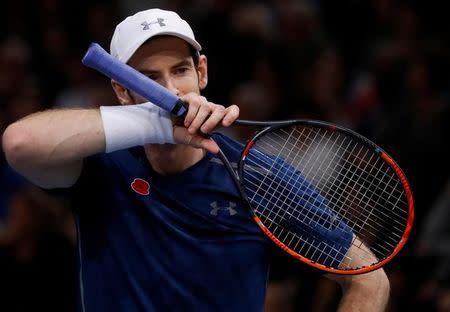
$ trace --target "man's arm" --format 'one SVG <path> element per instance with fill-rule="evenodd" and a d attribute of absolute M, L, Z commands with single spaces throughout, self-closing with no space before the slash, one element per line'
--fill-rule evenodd
<path fill-rule="evenodd" d="M 81 172 L 83 158 L 105 150 L 105 137 L 99 109 L 63 109 L 61 110 L 48 110 L 30 115 L 8 126 L 3 135 L 2 142 L 6 158 L 12 167 L 36 185 L 47 188 L 69 187 L 75 183 Z"/>
<path fill-rule="evenodd" d="M 33 114 L 10 125 L 4 133 L 2 142 L 6 157 L 11 166 L 36 185 L 46 188 L 53 188 L 70 187 L 76 182 L 81 172 L 83 160 L 87 156 L 106 151 L 106 142 L 104 125 L 105 119 L 99 109 L 64 109 L 62 110 L 49 110 Z M 200 129 L 206 133 L 219 126 L 228 126 L 239 116 L 239 110 L 236 105 L 232 105 L 227 108 L 207 101 L 204 97 L 191 93 L 181 98 L 189 103 L 188 113 L 184 122 L 185 126 L 177 126 L 173 128 L 170 120 L 170 135 L 176 143 L 187 144 L 216 153 L 219 149 L 214 142 L 197 133 Z M 142 131 L 146 134 L 141 145 L 152 143 L 158 128 L 159 113 L 147 107 L 138 112 L 126 105 L 115 108 L 117 117 L 110 126 L 115 128 L 119 132 L 109 137 L 109 141 L 118 140 L 123 149 L 130 147 L 130 138 L 142 137 Z M 148 128 L 134 122 L 135 113 L 142 114 L 146 123 L 152 126 L 155 133 L 149 133 Z"/>
<path fill-rule="evenodd" d="M 347 312 L 359 311 L 370 312 L 380 312 L 385 311 L 389 298 L 390 288 L 389 281 L 383 269 L 379 269 L 368 273 L 358 275 L 342 276 L 334 276 L 329 278 L 338 282 L 341 286 L 343 292 L 338 311 Z"/>
<path fill-rule="evenodd" d="M 368 273 L 356 275 L 344 275 L 326 274 L 328 278 L 339 283 L 343 291 L 343 295 L 340 302 L 338 311 L 347 312 L 359 311 L 370 312 L 380 312 L 385 311 L 389 298 L 390 288 L 390 284 L 387 276 L 384 270 L 381 268 Z M 353 242 L 340 266 L 345 268 L 351 261 L 351 266 L 355 266 L 359 260 L 361 265 L 378 262 L 376 258 L 366 246 L 355 236 Z"/>

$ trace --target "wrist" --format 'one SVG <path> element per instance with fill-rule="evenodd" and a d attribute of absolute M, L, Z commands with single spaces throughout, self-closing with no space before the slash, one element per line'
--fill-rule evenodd
<path fill-rule="evenodd" d="M 105 136 L 105 140 L 106 146 L 105 150 L 107 153 L 132 147 L 148 144 L 157 144 L 174 143 L 173 132 L 173 127 L 170 113 L 165 111 L 151 103 L 149 102 L 142 104 L 118 106 L 101 106 L 100 110 Z"/>

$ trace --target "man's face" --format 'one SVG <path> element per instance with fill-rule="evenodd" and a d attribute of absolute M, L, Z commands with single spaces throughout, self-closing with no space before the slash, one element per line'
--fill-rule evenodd
<path fill-rule="evenodd" d="M 189 46 L 185 41 L 176 37 L 166 36 L 154 38 L 140 47 L 130 59 L 128 64 L 145 75 L 151 78 L 168 89 L 177 96 L 181 96 L 190 92 L 200 93 L 200 89 L 204 87 L 203 82 L 206 69 L 206 60 L 203 55 L 200 58 L 198 68 L 195 67 Z M 146 102 L 144 98 L 134 93 L 130 93 L 134 104 Z"/>

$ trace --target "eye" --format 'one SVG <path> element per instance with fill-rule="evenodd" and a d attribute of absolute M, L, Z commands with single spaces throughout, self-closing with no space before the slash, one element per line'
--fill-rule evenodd
<path fill-rule="evenodd" d="M 181 66 L 183 67 L 178 67 L 174 70 L 175 74 L 181 75 L 184 74 L 189 71 L 189 67 L 185 66 Z"/>
<path fill-rule="evenodd" d="M 151 78 L 151 79 L 156 81 L 158 79 L 158 75 L 154 74 L 147 74 L 146 76 L 150 78 Z"/>

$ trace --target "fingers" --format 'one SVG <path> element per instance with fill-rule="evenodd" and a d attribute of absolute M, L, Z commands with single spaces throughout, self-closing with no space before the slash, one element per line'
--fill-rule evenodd
<path fill-rule="evenodd" d="M 219 149 L 218 145 L 214 141 L 199 134 L 190 134 L 186 128 L 182 126 L 174 125 L 174 138 L 176 143 L 181 144 L 189 145 L 198 148 L 202 148 L 214 154 L 218 153 Z"/>
<path fill-rule="evenodd" d="M 195 135 L 192 139 L 190 145 L 202 148 L 214 154 L 217 154 L 219 151 L 219 147 L 216 142 L 208 138 L 200 137 L 202 136 Z"/>
<path fill-rule="evenodd" d="M 231 105 L 225 109 L 225 115 L 222 121 L 222 126 L 227 127 L 231 125 L 239 116 L 239 107 L 236 105 Z"/>
<path fill-rule="evenodd" d="M 185 102 L 189 104 L 188 111 L 185 117 L 184 122 L 184 126 L 188 128 L 189 127 L 196 116 L 199 109 L 202 104 L 205 105 L 206 100 L 199 96 L 195 96 L 197 95 L 190 93 L 186 95 L 181 97 L 181 99 Z"/>
<path fill-rule="evenodd" d="M 208 133 L 221 124 L 221 122 L 225 115 L 225 111 L 226 111 L 224 107 L 219 105 L 215 105 L 218 106 L 214 108 L 212 112 L 207 119 L 201 126 L 200 131 L 203 133 Z"/>
<path fill-rule="evenodd" d="M 215 104 L 209 101 L 204 97 L 194 93 L 190 93 L 180 97 L 184 102 L 188 103 L 188 110 L 183 123 L 174 123 L 174 138 L 176 143 L 188 145 L 204 149 L 215 154 L 219 151 L 219 148 L 215 142 L 203 135 L 212 131 L 219 126 L 228 127 L 239 117 L 239 109 L 236 105 L 232 105 L 226 108 L 224 106 Z"/>
<path fill-rule="evenodd" d="M 192 93 L 190 93 L 180 98 L 184 101 L 187 102 L 189 106 L 184 121 L 184 125 L 188 130 L 191 135 L 200 131 L 202 133 L 208 133 L 220 126 L 228 127 L 239 117 L 239 109 L 236 105 L 232 105 L 226 108 L 222 105 L 218 105 L 208 101 L 205 97 Z"/>
<path fill-rule="evenodd" d="M 239 114 L 239 109 L 237 105 L 232 105 L 226 108 L 220 105 L 216 105 L 217 107 L 209 117 L 203 124 L 200 129 L 204 133 L 208 133 L 213 130 L 220 125 L 224 127 L 228 127 L 238 118 Z"/>
<path fill-rule="evenodd" d="M 200 130 L 206 119 L 210 120 L 209 119 L 212 114 L 217 114 L 219 105 L 216 105 L 207 101 L 206 98 L 202 97 L 200 99 L 200 106 L 197 111 L 197 113 L 195 117 L 188 127 L 188 131 L 193 134 Z M 218 117 L 220 117 L 219 121 L 223 116 L 224 115 Z M 203 132 L 206 133 L 208 132 Z"/>

